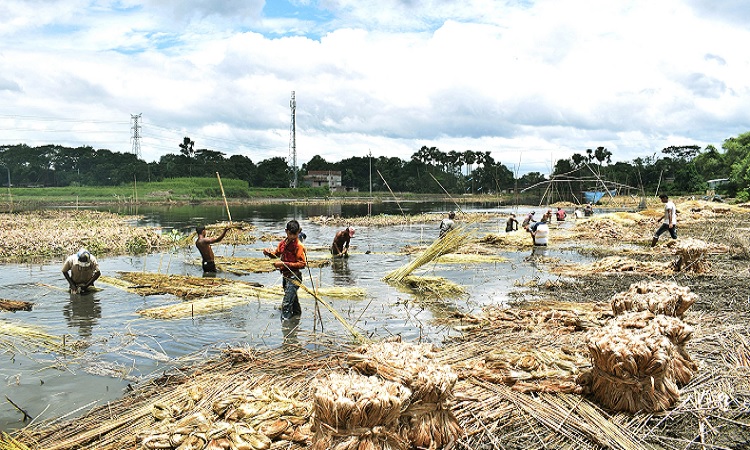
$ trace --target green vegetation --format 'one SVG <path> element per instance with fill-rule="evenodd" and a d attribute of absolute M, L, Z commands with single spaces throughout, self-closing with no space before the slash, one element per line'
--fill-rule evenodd
<path fill-rule="evenodd" d="M 113 186 L 42 187 L 28 188 L 11 188 L 13 203 L 80 203 L 101 202 L 110 203 L 139 201 L 140 202 L 177 202 L 219 200 L 223 198 L 217 178 L 193 178 L 168 179 L 157 182 L 133 183 L 129 185 Z M 330 195 L 328 188 L 250 188 L 246 181 L 222 178 L 222 183 L 227 199 L 290 198 L 318 198 Z M 7 189 L 0 189 L 0 202 L 7 202 Z"/>
<path fill-rule="evenodd" d="M 267 198 L 354 197 L 372 194 L 383 197 L 390 196 L 390 192 L 439 195 L 492 194 L 535 187 L 530 193 L 538 196 L 544 193 L 550 183 L 546 176 L 537 172 L 527 173 L 520 177 L 486 151 L 442 151 L 435 147 L 423 146 L 407 159 L 395 157 L 351 157 L 330 163 L 317 154 L 299 168 L 297 175 L 298 185 L 304 185 L 304 177 L 313 171 L 332 171 L 341 173 L 341 184 L 348 192 L 331 194 L 324 188 L 289 188 L 295 173 L 284 157 L 274 157 L 254 163 L 245 155 L 233 155 L 228 158 L 222 153 L 208 149 L 195 149 L 195 142 L 185 136 L 177 154 L 164 154 L 158 162 L 146 163 L 132 154 L 88 147 L 71 148 L 49 145 L 32 148 L 24 144 L 0 147 L 0 186 L 7 186 L 10 179 L 17 197 L 42 200 L 117 201 L 134 199 L 137 194 L 138 201 L 190 201 L 221 197 L 215 174 L 221 174 L 227 198 Z M 750 200 L 750 132 L 724 140 L 720 150 L 710 144 L 703 149 L 696 145 L 669 146 L 649 157 L 612 163 L 613 153 L 603 147 L 573 153 L 570 157 L 556 161 L 551 178 L 561 182 L 554 185 L 556 200 L 579 199 L 581 191 L 601 188 L 600 178 L 625 189 L 624 195 L 652 195 L 657 192 L 679 195 L 705 195 L 707 189 L 742 200 Z M 709 180 L 721 180 L 710 185 Z M 4 168 L 8 178 L 2 177 Z"/>

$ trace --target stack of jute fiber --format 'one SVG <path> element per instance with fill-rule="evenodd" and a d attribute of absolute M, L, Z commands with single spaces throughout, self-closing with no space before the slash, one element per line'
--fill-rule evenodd
<path fill-rule="evenodd" d="M 315 381 L 313 385 L 313 416 L 315 432 L 312 441 L 312 450 L 405 450 L 409 448 L 407 443 L 398 433 L 398 422 L 403 410 L 408 403 L 411 392 L 401 384 L 355 373 L 344 374 L 332 373 L 326 377 Z"/>
<path fill-rule="evenodd" d="M 706 260 L 709 250 L 709 244 L 701 240 L 693 238 L 679 239 L 675 246 L 675 251 L 678 257 L 674 264 L 675 271 L 683 271 L 697 273 L 706 273 L 710 271 L 710 263 Z"/>
<path fill-rule="evenodd" d="M 625 411 L 630 413 L 663 411 L 673 406 L 679 398 L 679 392 L 675 381 L 673 361 L 671 357 L 673 345 L 668 338 L 659 334 L 638 332 L 612 323 L 588 334 L 588 346 L 593 368 L 591 374 L 591 392 L 594 398 L 605 407 L 617 411 Z"/>
<path fill-rule="evenodd" d="M 698 296 L 687 287 L 683 287 L 673 282 L 653 281 L 642 281 L 631 285 L 628 290 L 615 294 L 611 301 L 613 312 L 617 315 L 627 311 L 639 311 L 648 310 L 655 314 L 660 314 L 682 318 L 687 309 L 697 301 Z"/>
<path fill-rule="evenodd" d="M 697 371 L 697 365 L 690 357 L 684 347 L 694 332 L 692 328 L 681 320 L 687 309 L 698 299 L 687 287 L 681 287 L 674 283 L 653 281 L 632 284 L 628 290 L 614 295 L 612 299 L 612 308 L 617 316 L 604 327 L 588 334 L 588 346 L 593 368 L 591 375 L 591 391 L 596 399 L 611 409 L 632 412 L 643 411 L 650 412 L 668 409 L 679 399 L 678 385 L 686 385 Z"/>
<path fill-rule="evenodd" d="M 401 383 L 411 391 L 410 401 L 400 418 L 400 434 L 417 448 L 432 449 L 443 448 L 456 440 L 463 432 L 452 410 L 453 390 L 458 378 L 450 366 L 437 364 L 432 358 L 437 350 L 432 344 L 417 344 L 397 342 L 381 342 L 361 347 L 348 354 L 347 359 L 352 368 L 366 375 L 377 375 L 388 380 Z"/>

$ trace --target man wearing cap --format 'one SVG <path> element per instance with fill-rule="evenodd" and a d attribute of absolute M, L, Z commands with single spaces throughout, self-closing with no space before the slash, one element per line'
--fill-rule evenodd
<path fill-rule="evenodd" d="M 331 252 L 333 256 L 348 256 L 348 252 L 350 244 L 350 239 L 355 235 L 355 229 L 351 227 L 347 227 L 347 228 L 336 233 L 331 246 Z"/>
<path fill-rule="evenodd" d="M 93 287 L 94 283 L 101 275 L 96 258 L 86 249 L 82 248 L 75 254 L 69 256 L 63 264 L 62 271 L 69 284 L 71 293 L 78 294 L 87 292 L 89 288 Z"/>
<path fill-rule="evenodd" d="M 455 212 L 450 211 L 447 218 L 444 218 L 441 222 L 439 228 L 439 237 L 442 238 L 446 234 L 454 227 L 455 223 L 453 219 L 455 218 Z"/>

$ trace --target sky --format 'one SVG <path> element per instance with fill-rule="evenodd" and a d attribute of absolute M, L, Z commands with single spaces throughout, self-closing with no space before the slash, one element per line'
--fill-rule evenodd
<path fill-rule="evenodd" d="M 549 174 L 556 161 L 601 145 L 613 153 L 613 162 L 657 156 L 669 145 L 721 146 L 725 139 L 750 131 L 750 4 L 742 0 L 457 0 L 95 0 L 4 0 L 0 4 L 0 146 L 13 144 L 83 146 L 131 153 L 138 142 L 142 159 L 156 162 L 164 154 L 177 153 L 185 135 L 195 141 L 195 148 L 247 156 L 256 163 L 272 157 L 290 158 L 294 147 L 299 166 L 317 155 L 332 163 L 354 156 L 409 158 L 424 145 L 444 151 L 490 151 L 494 159 L 520 175 L 530 172 Z M 296 103 L 292 134 L 292 92 Z M 139 116 L 136 141 L 133 117 Z"/>

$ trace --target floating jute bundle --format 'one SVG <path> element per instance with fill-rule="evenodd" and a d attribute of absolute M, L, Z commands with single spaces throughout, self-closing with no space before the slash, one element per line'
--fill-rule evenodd
<path fill-rule="evenodd" d="M 348 359 L 353 368 L 363 374 L 377 375 L 388 380 L 402 383 L 411 390 L 410 402 L 400 419 L 400 432 L 410 443 L 418 448 L 433 449 L 441 448 L 453 441 L 461 434 L 462 430 L 451 409 L 451 402 L 453 398 L 453 388 L 457 380 L 457 376 L 450 366 L 437 364 L 431 357 L 437 349 L 430 344 L 417 344 L 397 342 L 382 342 L 361 347 L 348 355 Z"/>
<path fill-rule="evenodd" d="M 313 408 L 315 427 L 312 446 L 312 450 L 406 450 L 408 445 L 398 432 L 398 421 L 411 393 L 408 389 L 401 384 L 353 373 L 344 375 L 333 372 L 325 378 L 316 381 L 314 385 Z"/>
<path fill-rule="evenodd" d="M 676 241 L 675 250 L 678 257 L 674 264 L 675 271 L 687 271 L 697 273 L 706 273 L 710 271 L 710 265 L 706 258 L 709 250 L 709 244 L 701 240 L 693 238 L 687 238 Z"/>
<path fill-rule="evenodd" d="M 657 333 L 639 332 L 622 328 L 614 323 L 589 333 L 587 342 L 593 368 L 591 374 L 591 393 L 600 404 L 615 411 L 640 412 L 652 412 L 665 410 L 673 406 L 679 398 L 679 392 L 675 380 L 673 356 L 675 350 L 673 345 L 668 338 Z"/>
<path fill-rule="evenodd" d="M 653 281 L 644 281 L 632 284 L 628 290 L 613 295 L 611 302 L 613 312 L 617 315 L 627 311 L 641 311 L 648 310 L 655 314 L 662 314 L 681 318 L 690 306 L 696 302 L 698 298 L 697 294 L 691 292 L 690 288 L 680 286 L 673 282 Z"/>

